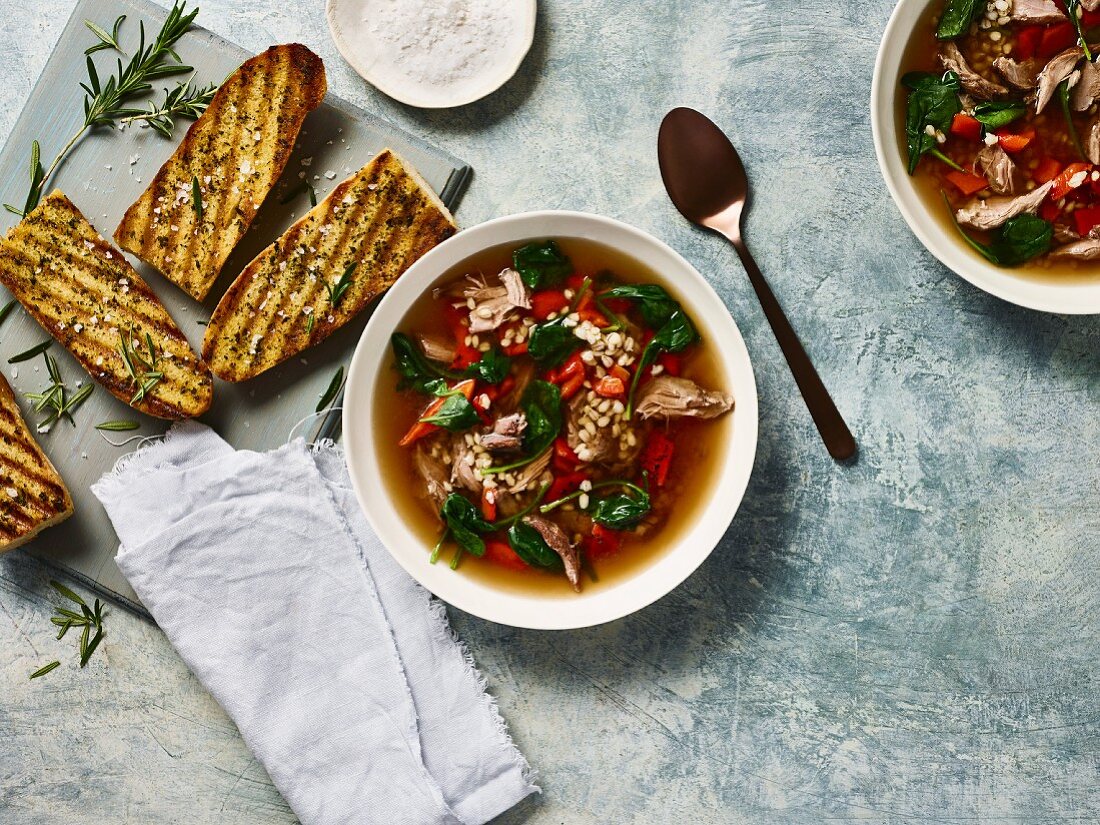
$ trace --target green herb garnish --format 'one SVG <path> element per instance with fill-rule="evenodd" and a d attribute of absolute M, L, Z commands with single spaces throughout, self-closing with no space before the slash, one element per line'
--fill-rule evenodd
<path fill-rule="evenodd" d="M 48 339 L 32 347 L 9 358 L 7 363 L 12 364 L 29 360 L 49 349 L 53 343 L 53 339 Z"/>
<path fill-rule="evenodd" d="M 336 397 L 343 383 L 344 369 L 341 365 L 337 370 L 323 394 L 321 395 L 315 411 L 320 412 L 331 404 Z"/>
<path fill-rule="evenodd" d="M 1070 81 L 1067 79 L 1058 85 L 1057 89 L 1057 93 L 1061 108 L 1067 125 L 1067 129 L 1075 149 L 1080 157 L 1087 162 L 1088 158 L 1073 120 L 1070 99 Z"/>
<path fill-rule="evenodd" d="M 126 20 L 126 15 L 121 15 L 115 20 L 111 32 L 107 32 L 104 28 L 90 20 L 83 21 L 85 25 L 95 36 L 100 41 L 84 51 L 86 56 L 105 49 L 112 49 L 124 54 L 118 40 L 121 25 Z"/>
<path fill-rule="evenodd" d="M 12 299 L 3 306 L 0 310 L 0 323 L 1 325 L 18 303 L 17 299 Z"/>
<path fill-rule="evenodd" d="M 66 599 L 74 603 L 80 610 L 75 610 L 59 606 L 55 606 L 55 614 L 50 621 L 59 628 L 56 639 L 61 640 L 71 628 L 82 628 L 79 650 L 80 654 L 80 667 L 84 668 L 104 637 L 103 620 L 103 606 L 99 599 L 94 600 L 94 607 L 89 607 L 83 598 L 59 582 L 52 580 L 48 583 L 57 592 Z M 60 662 L 54 661 L 35 672 L 29 677 L 33 679 L 42 676 L 59 666 Z"/>
<path fill-rule="evenodd" d="M 357 267 L 357 262 L 354 262 L 346 268 L 341 276 L 335 284 L 324 283 L 329 295 L 330 303 L 333 307 L 337 307 L 351 283 L 351 279 Z"/>
<path fill-rule="evenodd" d="M 131 113 L 117 121 L 122 125 L 137 122 L 144 127 L 151 128 L 163 137 L 171 138 L 175 127 L 175 117 L 196 120 L 201 116 L 213 99 L 218 87 L 214 83 L 201 87 L 192 86 L 190 82 L 180 82 L 172 90 L 164 89 L 164 100 L 160 105 L 150 102 L 145 110 L 133 108 L 121 111 Z"/>
<path fill-rule="evenodd" d="M 142 353 L 140 344 L 135 343 L 133 326 L 131 324 L 127 336 L 119 332 L 120 343 L 118 349 L 135 391 L 130 401 L 131 406 L 142 401 L 145 397 L 164 377 L 163 373 L 159 368 L 159 356 L 149 333 L 144 334 L 146 350 Z"/>
<path fill-rule="evenodd" d="M 178 40 L 188 31 L 198 13 L 198 8 L 185 14 L 186 2 L 177 0 L 152 44 L 146 47 L 144 25 L 140 24 L 139 49 L 124 67 L 119 59 L 117 73 L 102 83 L 90 55 L 86 59 L 88 77 L 85 83 L 80 84 L 86 95 L 84 102 L 84 119 L 81 126 L 63 147 L 45 171 L 39 162 L 40 149 L 37 141 L 32 142 L 30 185 L 24 208 L 20 210 L 8 204 L 4 207 L 17 214 L 26 215 L 38 205 L 45 184 L 65 157 L 87 130 L 96 126 L 112 125 L 121 119 L 135 114 L 136 110 L 124 108 L 123 103 L 130 98 L 143 94 L 152 88 L 151 81 L 159 78 L 192 71 L 192 67 L 183 65 L 173 48 Z M 102 44 L 104 39 L 97 34 Z"/>
<path fill-rule="evenodd" d="M 203 202 L 201 188 L 197 175 L 193 175 L 192 184 L 192 205 L 196 218 L 196 222 L 201 222 L 203 218 Z"/>
<path fill-rule="evenodd" d="M 311 335 L 314 327 L 315 321 L 315 312 L 310 312 L 307 317 L 305 332 L 306 332 L 307 336 Z"/>
<path fill-rule="evenodd" d="M 110 421 L 106 421 L 96 425 L 94 429 L 105 431 L 130 431 L 138 429 L 141 425 L 137 422 L 128 420 L 114 420 Z"/>
<path fill-rule="evenodd" d="M 34 411 L 39 413 L 49 408 L 50 414 L 38 424 L 40 429 L 47 429 L 63 417 L 75 426 L 72 414 L 91 394 L 95 387 L 91 384 L 84 384 L 71 396 L 66 396 L 66 389 L 55 360 L 48 353 L 42 352 L 45 364 L 51 383 L 43 392 L 25 394 L 28 399 L 35 402 Z"/>
<path fill-rule="evenodd" d="M 1086 60 L 1092 61 L 1092 56 L 1083 31 L 1080 16 L 1082 8 L 1081 0 L 1065 0 L 1065 4 L 1067 15 L 1075 27 L 1079 45 L 1081 46 Z"/>

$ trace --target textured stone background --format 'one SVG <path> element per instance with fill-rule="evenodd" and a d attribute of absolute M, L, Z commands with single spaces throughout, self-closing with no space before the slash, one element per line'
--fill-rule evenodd
<path fill-rule="evenodd" d="M 885 192 L 874 161 L 867 110 L 873 57 L 891 0 L 833 2 L 542 0 L 536 44 L 517 78 L 490 99 L 455 112 L 414 112 L 373 92 L 341 62 L 327 36 L 321 0 L 202 0 L 202 23 L 252 49 L 298 38 L 325 56 L 332 90 L 450 148 L 477 169 L 458 216 L 466 226 L 503 213 L 546 207 L 582 208 L 623 218 L 669 241 L 712 281 L 742 328 L 756 364 L 761 397 L 761 436 L 756 473 L 733 527 L 706 565 L 672 595 L 633 618 L 591 631 L 551 634 L 511 630 L 454 614 L 523 749 L 540 772 L 544 793 L 501 818 L 500 823 L 819 822 L 827 821 L 1052 823 L 1100 820 L 1100 703 L 1097 699 L 1100 526 L 1100 321 L 1021 311 L 978 292 L 935 263 L 909 233 Z M 151 625 L 115 610 L 102 650 L 82 673 L 50 632 L 45 570 L 15 552 L 0 561 L 0 818 L 3 822 L 280 823 L 294 819 L 229 722 Z M 733 253 L 719 240 L 686 227 L 662 193 L 654 155 L 655 129 L 665 110 L 680 103 L 706 110 L 734 136 L 757 187 L 748 239 L 863 446 L 858 466 L 838 468 L 821 447 Z M 0 1 L 0 133 L 6 134 L 70 11 L 70 0 Z M 25 675 L 56 656 L 65 666 L 33 684 Z"/>

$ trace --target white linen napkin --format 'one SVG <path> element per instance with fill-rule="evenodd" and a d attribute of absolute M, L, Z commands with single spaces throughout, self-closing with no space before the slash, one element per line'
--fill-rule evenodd
<path fill-rule="evenodd" d="M 175 424 L 163 441 L 136 451 L 92 487 L 121 538 L 117 564 L 191 670 L 236 723 L 245 741 L 303 824 L 358 823 L 471 825 L 488 821 L 537 789 L 464 646 L 452 635 L 443 607 L 396 564 L 369 527 L 352 492 L 341 454 L 331 443 L 311 449 L 300 439 L 267 454 L 234 450 L 210 429 L 197 423 Z"/>

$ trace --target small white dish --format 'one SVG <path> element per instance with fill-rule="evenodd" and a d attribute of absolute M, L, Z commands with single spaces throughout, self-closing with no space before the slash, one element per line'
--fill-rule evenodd
<path fill-rule="evenodd" d="M 741 334 L 722 301 L 702 276 L 680 255 L 658 239 L 614 219 L 580 212 L 542 211 L 499 218 L 461 232 L 433 249 L 407 270 L 377 306 L 361 338 L 348 371 L 343 410 L 343 439 L 351 481 L 369 522 L 394 558 L 410 575 L 438 597 L 464 611 L 501 624 L 536 629 L 570 629 L 602 624 L 638 611 L 674 589 L 706 560 L 731 523 L 748 485 L 755 457 L 758 425 L 757 393 L 751 362 Z M 718 449 L 725 451 L 716 469 L 717 476 L 695 522 L 677 533 L 668 547 L 645 566 L 614 584 L 563 597 L 560 593 L 541 595 L 499 589 L 476 577 L 428 561 L 430 547 L 402 518 L 394 496 L 411 494 L 388 480 L 377 450 L 374 395 L 381 370 L 388 369 L 390 338 L 414 303 L 445 273 L 482 250 L 506 244 L 515 245 L 548 238 L 592 240 L 619 251 L 661 274 L 681 300 L 710 346 L 721 353 L 722 387 L 736 399 L 728 436 Z"/>
<path fill-rule="evenodd" d="M 902 215 L 917 238 L 939 261 L 976 287 L 1002 299 L 1021 306 L 1048 312 L 1072 314 L 1100 314 L 1100 270 L 1093 278 L 1085 274 L 1062 279 L 1029 273 L 1027 265 L 1012 269 L 997 267 L 975 254 L 952 228 L 930 213 L 930 206 L 921 196 L 906 170 L 904 134 L 898 129 L 901 122 L 898 99 L 904 54 L 910 37 L 930 8 L 929 0 L 899 0 L 883 34 L 874 69 L 870 102 L 873 139 L 880 169 L 891 194 Z"/>
<path fill-rule="evenodd" d="M 437 39 L 428 50 L 418 53 L 413 42 L 426 43 L 433 38 L 433 14 L 454 19 L 450 5 L 440 0 L 422 3 L 424 9 L 412 27 L 402 32 L 397 8 L 416 6 L 418 0 L 327 0 L 326 13 L 331 34 L 339 52 L 358 74 L 385 94 L 402 103 L 421 108 L 449 108 L 469 104 L 497 90 L 515 74 L 533 43 L 537 8 L 536 0 L 497 0 L 493 16 L 469 20 L 462 29 L 467 42 L 484 48 L 478 51 L 444 52 Z"/>

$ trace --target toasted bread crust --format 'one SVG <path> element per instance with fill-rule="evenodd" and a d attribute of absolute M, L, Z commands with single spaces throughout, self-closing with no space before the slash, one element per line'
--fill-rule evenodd
<path fill-rule="evenodd" d="M 241 381 L 255 376 L 318 343 L 356 315 L 389 286 L 424 253 L 457 231 L 450 213 L 417 173 L 390 150 L 384 150 L 353 176 L 341 183 L 322 201 L 251 262 L 229 288 L 212 315 L 203 341 L 203 357 L 217 376 L 229 381 Z M 327 285 L 334 285 L 352 263 L 356 266 L 346 291 L 334 308 Z"/>
<path fill-rule="evenodd" d="M 121 248 L 141 258 L 200 301 L 208 294 L 229 255 L 250 226 L 259 207 L 282 174 L 306 115 L 320 104 L 327 87 L 322 59 L 302 44 L 277 45 L 246 61 L 224 82 L 201 117 L 192 124 L 180 146 L 159 171 L 141 197 L 127 210 L 114 235 Z M 202 216 L 193 201 L 193 185 L 197 179 L 202 195 Z"/>
<path fill-rule="evenodd" d="M 157 365 L 164 377 L 132 407 L 155 417 L 177 419 L 200 415 L 210 407 L 213 385 L 209 369 L 200 361 L 159 299 L 120 253 L 110 247 L 64 194 L 56 190 L 9 232 L 0 249 L 0 282 L 17 298 L 29 314 L 74 355 L 93 378 L 121 400 L 129 405 L 136 389 L 119 348 L 129 331 L 144 353 L 148 332 L 160 357 Z"/>
<path fill-rule="evenodd" d="M 11 388 L 5 378 L 0 374 L 0 553 L 24 544 L 44 529 L 68 518 L 74 510 L 70 494 L 56 470 L 34 439 L 22 417 Z"/>

